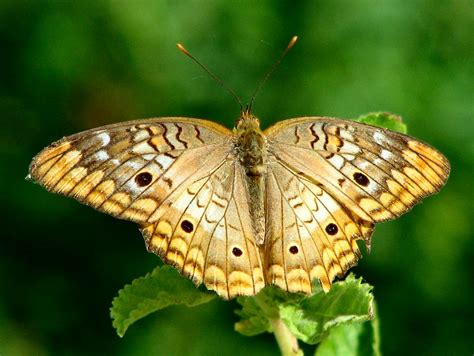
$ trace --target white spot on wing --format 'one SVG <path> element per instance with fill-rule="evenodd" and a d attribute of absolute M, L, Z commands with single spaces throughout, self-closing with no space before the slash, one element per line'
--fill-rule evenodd
<path fill-rule="evenodd" d="M 104 150 L 102 150 L 98 151 L 95 155 L 96 159 L 101 160 L 101 161 L 109 159 L 109 157 L 108 153 Z"/>
<path fill-rule="evenodd" d="M 341 147 L 341 152 L 345 153 L 356 154 L 360 153 L 360 147 L 348 141 L 344 141 L 344 144 L 342 148 Z"/>
<path fill-rule="evenodd" d="M 136 183 L 134 179 L 130 179 L 126 184 L 125 186 L 127 191 L 131 193 L 134 197 L 140 194 L 144 189 L 143 187 L 139 187 Z"/>
<path fill-rule="evenodd" d="M 381 152 L 381 157 L 386 160 L 390 160 L 392 156 L 392 153 L 390 151 L 383 149 Z"/>
<path fill-rule="evenodd" d="M 340 135 L 344 140 L 353 141 L 353 135 L 349 132 L 346 130 L 341 130 L 340 133 Z"/>
<path fill-rule="evenodd" d="M 338 155 L 334 155 L 333 157 L 328 160 L 333 164 L 334 168 L 335 166 L 337 169 L 341 169 L 344 164 L 344 158 Z"/>
<path fill-rule="evenodd" d="M 110 135 L 105 132 L 102 132 L 96 136 L 97 139 L 101 141 L 101 145 L 104 146 L 108 145 L 110 142 Z"/>
<path fill-rule="evenodd" d="M 224 240 L 226 236 L 224 226 L 220 224 L 219 224 L 215 230 L 213 235 L 212 238 L 220 241 Z"/>
<path fill-rule="evenodd" d="M 134 161 L 130 161 L 132 160 L 128 161 L 124 164 L 124 165 L 136 170 L 137 170 L 141 169 L 143 165 L 141 163 Z"/>
<path fill-rule="evenodd" d="M 370 168 L 370 163 L 366 161 L 363 161 L 358 164 L 360 165 L 358 165 L 361 170 L 366 170 L 369 166 Z"/>
<path fill-rule="evenodd" d="M 346 153 L 342 154 L 342 155 L 344 158 L 345 159 L 351 161 L 355 159 L 355 155 L 351 154 L 344 154 Z"/>
<path fill-rule="evenodd" d="M 136 142 L 142 141 L 150 137 L 149 133 L 145 130 L 140 130 L 134 135 L 133 140 Z"/>
<path fill-rule="evenodd" d="M 146 142 L 141 142 L 137 144 L 132 148 L 133 153 L 140 155 L 155 153 L 157 152 Z"/>
<path fill-rule="evenodd" d="M 164 155 L 158 155 L 160 156 L 156 156 L 155 160 L 162 166 L 164 170 L 168 169 L 169 167 L 174 161 L 171 157 Z"/>
<path fill-rule="evenodd" d="M 375 158 L 373 162 L 374 165 L 378 167 L 382 166 L 387 163 L 385 162 L 387 161 L 382 160 L 384 159 L 379 158 Z"/>
<path fill-rule="evenodd" d="M 153 160 L 156 156 L 156 154 L 146 154 L 142 156 L 142 158 L 148 161 Z"/>
<path fill-rule="evenodd" d="M 378 131 L 373 134 L 374 141 L 375 140 L 378 144 L 382 145 L 386 142 L 386 138 L 384 134 Z"/>

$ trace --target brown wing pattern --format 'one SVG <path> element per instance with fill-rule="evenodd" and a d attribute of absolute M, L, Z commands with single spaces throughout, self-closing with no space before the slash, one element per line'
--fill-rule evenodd
<path fill-rule="evenodd" d="M 228 299 L 240 295 L 254 295 L 264 287 L 263 271 L 258 249 L 256 245 L 251 223 L 247 192 L 242 176 L 242 167 L 234 160 L 228 160 L 207 176 L 195 181 L 184 191 L 178 195 L 164 201 L 157 212 L 157 222 L 141 228 L 149 250 L 161 256 L 164 261 L 174 266 L 198 285 L 204 282 L 207 288 L 216 291 L 221 297 Z"/>
<path fill-rule="evenodd" d="M 408 136 L 379 128 L 354 122 L 325 118 L 310 118 L 289 119 L 284 128 L 278 124 L 266 131 L 270 144 L 270 150 L 278 159 L 287 163 L 300 175 L 314 177 L 331 194 L 363 219 L 376 222 L 393 219 L 406 212 L 424 197 L 438 191 L 446 183 L 450 169 L 448 160 L 438 151 L 424 143 Z"/>
<path fill-rule="evenodd" d="M 373 223 L 362 220 L 355 216 L 314 181 L 299 175 L 281 162 L 274 162 L 270 167 L 270 172 L 267 179 L 267 206 L 271 206 L 267 211 L 267 229 L 265 249 L 265 268 L 268 283 L 276 284 L 283 289 L 293 292 L 311 293 L 311 280 L 319 279 L 324 290 L 329 290 L 332 281 L 336 275 L 342 277 L 348 269 L 356 263 L 360 255 L 356 240 L 362 238 L 369 240 L 373 230 Z"/>
<path fill-rule="evenodd" d="M 139 223 L 148 250 L 157 254 L 167 263 L 172 265 L 198 285 L 202 283 L 226 299 L 239 295 L 254 295 L 264 286 L 262 266 L 252 229 L 247 189 L 242 177 L 242 168 L 233 155 L 233 135 L 229 130 L 211 122 L 197 119 L 179 118 L 163 118 L 136 121 L 99 128 L 65 138 L 46 148 L 35 157 L 30 167 L 30 177 L 50 191 L 63 194 L 113 216 Z"/>
<path fill-rule="evenodd" d="M 235 149 L 235 135 L 222 126 L 205 120 L 182 118 L 147 119 L 108 126 L 66 137 L 41 151 L 30 165 L 30 177 L 50 191 L 70 196 L 105 213 L 138 223 L 149 251 L 154 252 L 198 285 L 202 283 L 226 299 L 241 295 L 254 295 L 267 284 L 273 284 L 291 292 L 311 293 L 311 281 L 318 278 L 324 290 L 328 291 L 335 276 L 342 276 L 361 257 L 356 241 L 363 238 L 369 247 L 375 222 L 393 219 L 407 211 L 424 197 L 438 191 L 446 183 L 450 167 L 445 157 L 433 148 L 411 137 L 363 124 L 328 118 L 306 117 L 281 122 L 263 132 L 267 139 L 265 190 L 265 239 L 263 245 L 258 245 L 255 236 L 248 181 Z"/>
<path fill-rule="evenodd" d="M 222 162 L 230 152 L 231 132 L 222 126 L 204 120 L 176 118 L 142 120 L 113 125 L 91 130 L 65 138 L 47 147 L 34 158 L 30 166 L 30 177 L 50 191 L 72 197 L 79 201 L 118 218 L 139 222 L 156 221 L 155 212 L 170 191 L 183 190 L 191 176 L 197 178 Z"/>
<path fill-rule="evenodd" d="M 267 184 L 268 204 L 274 208 L 267 208 L 267 226 L 265 263 L 268 279 L 283 288 L 292 291 L 310 292 L 310 281 L 315 278 L 319 279 L 324 289 L 329 289 L 332 279 L 337 275 L 342 275 L 356 262 L 360 255 L 355 240 L 364 238 L 369 248 L 374 223 L 396 218 L 410 209 L 425 196 L 435 193 L 445 184 L 449 174 L 449 164 L 446 158 L 433 148 L 411 137 L 368 125 L 333 119 L 309 117 L 288 120 L 277 124 L 265 131 L 269 144 L 269 167 L 271 172 Z"/>

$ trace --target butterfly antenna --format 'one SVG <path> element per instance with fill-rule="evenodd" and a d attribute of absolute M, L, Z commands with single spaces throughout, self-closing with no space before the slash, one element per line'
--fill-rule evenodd
<path fill-rule="evenodd" d="M 281 62 L 286 55 L 296 42 L 298 38 L 298 36 L 293 36 L 289 43 L 285 49 L 281 54 L 278 60 L 272 65 L 258 85 L 251 98 L 250 102 L 247 107 L 248 110 L 251 111 L 252 106 L 255 99 L 260 90 Z"/>
<path fill-rule="evenodd" d="M 236 100 L 240 106 L 241 112 L 243 109 L 243 105 L 241 100 L 237 94 L 229 87 L 216 75 L 207 67 L 203 64 L 190 53 L 182 44 L 178 43 L 177 44 L 177 48 L 183 53 L 190 58 L 196 63 L 213 79 L 233 96 Z"/>

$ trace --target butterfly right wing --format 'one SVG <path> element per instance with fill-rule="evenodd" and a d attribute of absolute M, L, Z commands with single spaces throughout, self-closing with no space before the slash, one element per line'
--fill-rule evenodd
<path fill-rule="evenodd" d="M 139 223 L 148 250 L 158 255 L 167 263 L 172 265 L 198 285 L 203 282 L 210 289 L 214 290 L 223 298 L 255 294 L 264 286 L 263 273 L 258 249 L 255 243 L 249 212 L 248 194 L 242 177 L 243 171 L 233 154 L 233 134 L 227 129 L 209 121 L 185 118 L 161 118 L 123 123 L 91 130 L 65 138 L 46 148 L 35 157 L 30 167 L 30 177 L 50 191 L 68 196 L 113 216 Z"/>
<path fill-rule="evenodd" d="M 54 143 L 40 152 L 31 162 L 29 178 L 37 182 L 49 191 L 69 196 L 100 211 L 122 219 L 130 220 L 139 223 L 156 221 L 154 213 L 167 196 L 176 190 L 183 190 L 189 178 L 203 175 L 224 160 L 231 150 L 232 133 L 224 127 L 209 121 L 196 119 L 171 117 L 169 118 L 147 119 L 116 124 L 94 129 L 73 135 Z"/>

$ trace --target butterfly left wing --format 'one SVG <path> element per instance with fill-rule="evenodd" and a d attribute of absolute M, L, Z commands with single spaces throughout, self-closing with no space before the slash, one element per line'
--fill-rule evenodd
<path fill-rule="evenodd" d="M 284 163 L 270 159 L 266 185 L 267 198 L 266 223 L 266 229 L 264 261 L 267 282 L 276 285 L 285 290 L 292 292 L 298 292 L 311 293 L 311 281 L 317 279 L 325 290 L 329 290 L 332 281 L 336 275 L 342 277 L 348 269 L 356 263 L 360 255 L 356 240 L 362 238 L 369 239 L 373 229 L 373 223 L 362 220 L 352 215 L 341 203 L 336 200 L 314 181 L 308 177 L 301 176 Z"/>
<path fill-rule="evenodd" d="M 445 183 L 449 175 L 450 168 L 448 160 L 437 150 L 422 142 L 409 136 L 373 126 L 355 122 L 321 117 L 305 117 L 283 121 L 266 130 L 265 134 L 269 142 L 269 150 L 275 159 L 289 165 L 300 175 L 313 178 L 328 191 L 336 199 L 351 209 L 353 213 L 366 220 L 376 222 L 394 219 L 409 210 L 424 197 L 438 192 Z"/>
<path fill-rule="evenodd" d="M 265 131 L 269 146 L 269 174 L 266 187 L 269 200 L 278 202 L 278 208 L 267 209 L 267 225 L 265 261 L 269 280 L 287 290 L 308 292 L 311 279 L 318 278 L 325 290 L 329 289 L 331 281 L 335 275 L 342 275 L 357 261 L 359 254 L 355 240 L 364 239 L 369 247 L 374 223 L 395 218 L 407 211 L 424 197 L 438 191 L 446 181 L 449 174 L 449 163 L 443 155 L 429 146 L 411 137 L 368 125 L 336 119 L 309 117 L 283 121 Z"/>

